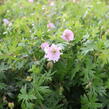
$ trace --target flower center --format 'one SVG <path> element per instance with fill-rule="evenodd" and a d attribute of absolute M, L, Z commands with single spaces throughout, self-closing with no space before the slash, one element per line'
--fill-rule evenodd
<path fill-rule="evenodd" d="M 55 54 L 56 53 L 56 49 L 52 49 L 52 53 Z"/>

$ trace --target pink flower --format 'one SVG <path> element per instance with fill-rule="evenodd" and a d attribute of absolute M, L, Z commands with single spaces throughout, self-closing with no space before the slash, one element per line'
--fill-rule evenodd
<path fill-rule="evenodd" d="M 55 44 L 53 44 L 49 47 L 47 47 L 49 48 L 45 50 L 45 58 L 46 58 L 50 61 L 56 62 L 60 59 L 60 55 L 63 54 L 59 51 L 61 50 L 59 46 L 58 48 Z"/>
<path fill-rule="evenodd" d="M 55 25 L 53 23 L 49 23 L 48 22 L 47 27 L 50 31 L 51 29 L 55 28 Z"/>
<path fill-rule="evenodd" d="M 27 0 L 32 3 L 35 1 L 33 0 Z"/>
<path fill-rule="evenodd" d="M 63 33 L 62 38 L 67 41 L 75 40 L 74 39 L 74 33 L 70 30 L 66 29 Z"/>
<path fill-rule="evenodd" d="M 8 19 L 3 19 L 4 24 L 8 25 L 10 23 Z"/>
<path fill-rule="evenodd" d="M 49 46 L 48 42 L 45 42 L 41 44 L 41 45 L 42 50 L 46 50 L 44 49 L 49 47 Z"/>

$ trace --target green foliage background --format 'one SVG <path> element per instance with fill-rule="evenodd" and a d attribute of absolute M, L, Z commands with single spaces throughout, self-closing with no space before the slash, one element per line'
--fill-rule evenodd
<path fill-rule="evenodd" d="M 45 0 L 35 0 L 34 3 L 30 3 L 26 0 L 8 0 L 1 5 L 0 6 L 0 109 L 8 109 L 8 103 L 13 101 L 15 109 L 109 109 L 109 6 L 106 2 L 98 0 L 83 0 L 77 3 L 73 3 L 72 0 L 56 0 L 54 6 L 49 6 L 49 1 Z M 58 62 L 53 64 L 53 68 L 47 68 L 48 61 L 44 58 L 44 53 L 39 46 L 45 41 L 46 41 L 64 46 L 63 54 Z M 69 43 L 67 43 L 61 39 L 62 32 L 67 28 L 72 30 L 75 35 L 75 40 Z M 49 20 L 55 24 L 56 28 L 52 31 L 48 31 L 47 26 Z M 12 24 L 8 26 L 3 23 L 3 18 L 7 18 Z"/>

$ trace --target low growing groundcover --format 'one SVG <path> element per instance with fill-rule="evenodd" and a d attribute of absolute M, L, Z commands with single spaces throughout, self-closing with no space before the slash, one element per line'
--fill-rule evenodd
<path fill-rule="evenodd" d="M 1 0 L 0 3 L 0 109 L 109 109 L 109 7 L 108 0 L 44 0 Z"/>

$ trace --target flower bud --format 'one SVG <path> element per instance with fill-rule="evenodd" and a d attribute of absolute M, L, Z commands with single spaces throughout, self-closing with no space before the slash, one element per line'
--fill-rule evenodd
<path fill-rule="evenodd" d="M 26 81 L 31 81 L 32 79 L 32 77 L 31 76 L 27 76 Z"/>
<path fill-rule="evenodd" d="M 62 94 L 64 90 L 64 89 L 61 85 L 59 89 L 59 94 L 62 95 Z"/>
<path fill-rule="evenodd" d="M 13 102 L 9 102 L 8 105 L 9 108 L 12 109 L 14 108 L 14 103 Z"/>
<path fill-rule="evenodd" d="M 47 63 L 47 69 L 52 69 L 53 67 L 53 61 L 52 63 L 51 61 Z"/>

